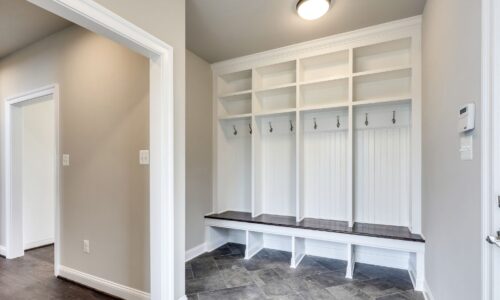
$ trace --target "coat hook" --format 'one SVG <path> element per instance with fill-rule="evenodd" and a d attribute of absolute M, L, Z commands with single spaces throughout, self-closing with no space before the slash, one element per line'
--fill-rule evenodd
<path fill-rule="evenodd" d="M 235 125 L 233 125 L 233 131 L 234 129 L 233 134 L 233 135 L 237 135 L 238 133 L 238 132 Z"/>
<path fill-rule="evenodd" d="M 314 124 L 314 126 L 313 126 L 315 130 L 316 130 L 318 126 L 317 125 L 316 118 L 313 118 Z"/>
<path fill-rule="evenodd" d="M 249 130 L 249 134 L 252 134 L 252 127 L 250 123 L 248 124 Z"/>
<path fill-rule="evenodd" d="M 292 133 L 294 128 L 293 125 L 292 120 L 288 121 L 290 122 L 290 130 Z"/>
<path fill-rule="evenodd" d="M 368 113 L 365 113 L 365 126 L 368 126 L 369 122 L 368 121 Z"/>
<path fill-rule="evenodd" d="M 340 126 L 339 116 L 337 116 L 337 124 L 336 125 L 338 129 Z"/>
<path fill-rule="evenodd" d="M 392 122 L 394 125 L 396 122 L 396 117 L 395 119 L 396 111 L 393 111 L 393 115 Z"/>
<path fill-rule="evenodd" d="M 273 131 L 272 123 L 270 121 L 269 123 L 269 132 L 272 133 Z"/>

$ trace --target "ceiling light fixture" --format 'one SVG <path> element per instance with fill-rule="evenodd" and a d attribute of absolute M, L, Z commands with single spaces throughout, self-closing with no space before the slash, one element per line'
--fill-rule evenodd
<path fill-rule="evenodd" d="M 331 4 L 331 0 L 299 0 L 296 7 L 298 15 L 302 18 L 308 20 L 314 20 L 319 18 L 323 16 L 329 9 Z"/>

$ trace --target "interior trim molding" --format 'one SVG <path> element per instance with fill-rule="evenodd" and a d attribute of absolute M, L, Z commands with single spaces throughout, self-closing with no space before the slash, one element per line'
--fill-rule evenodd
<path fill-rule="evenodd" d="M 206 243 L 202 243 L 192 248 L 187 250 L 185 256 L 185 260 L 186 262 L 192 260 L 192 259 L 201 255 L 206 252 Z"/>
<path fill-rule="evenodd" d="M 59 269 L 60 272 L 59 277 L 73 281 L 92 288 L 105 293 L 124 299 L 133 300 L 145 300 L 150 299 L 150 294 L 124 285 L 120 284 L 92 275 L 61 265 Z"/>
<path fill-rule="evenodd" d="M 400 32 L 407 36 L 409 28 L 420 32 L 421 29 L 422 15 L 412 17 L 363 28 L 357 30 L 341 33 L 318 39 L 295 44 L 262 52 L 248 55 L 215 63 L 211 65 L 214 72 L 218 74 L 240 70 L 249 69 L 253 66 L 262 65 L 266 65 L 270 63 L 277 63 L 288 60 L 293 57 L 294 58 L 300 57 L 305 55 L 309 56 L 333 51 L 337 48 L 340 50 L 345 44 L 357 42 L 371 35 L 376 35 L 380 36 L 389 33 Z"/>
<path fill-rule="evenodd" d="M 175 214 L 175 200 L 184 202 L 184 199 L 175 199 L 174 154 L 174 82 L 173 62 L 174 50 L 171 46 L 134 24 L 94 1 L 90 0 L 27 0 L 30 2 L 56 15 L 66 19 L 91 31 L 121 44 L 149 58 L 150 64 L 149 138 L 150 156 L 149 174 L 150 180 L 149 214 L 150 224 L 150 289 L 152 298 L 160 300 L 175 299 L 177 294 L 184 295 L 184 277 L 175 276 L 176 257 L 175 248 L 175 222 L 178 218 Z M 176 254 L 183 256 L 184 252 Z"/>
<path fill-rule="evenodd" d="M 433 300 L 435 299 L 433 295 L 429 286 L 428 285 L 427 281 L 425 279 L 424 284 L 424 290 L 423 294 L 425 299 L 428 300 Z"/>
<path fill-rule="evenodd" d="M 5 246 L 0 246 L 0 256 L 6 257 L 6 250 Z"/>

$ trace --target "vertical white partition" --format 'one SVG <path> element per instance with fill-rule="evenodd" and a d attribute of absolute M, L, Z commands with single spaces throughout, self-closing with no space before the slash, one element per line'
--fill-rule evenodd
<path fill-rule="evenodd" d="M 410 218 L 410 132 L 411 112 L 409 103 L 387 105 L 366 106 L 355 109 L 355 171 L 355 222 L 403 226 L 409 226 Z"/>
<path fill-rule="evenodd" d="M 256 134 L 255 139 L 259 139 L 256 143 L 255 151 L 256 163 L 255 184 L 256 190 L 255 207 L 260 208 L 262 213 L 280 215 L 295 216 L 296 210 L 296 199 L 295 195 L 296 177 L 296 157 L 295 150 L 296 144 L 295 135 L 296 127 L 295 113 L 285 113 L 277 115 L 267 115 L 256 118 Z"/>

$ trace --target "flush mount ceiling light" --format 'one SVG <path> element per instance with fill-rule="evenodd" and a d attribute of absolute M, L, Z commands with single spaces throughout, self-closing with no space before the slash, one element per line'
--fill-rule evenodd
<path fill-rule="evenodd" d="M 319 18 L 325 14 L 329 10 L 331 2 L 330 0 L 299 0 L 296 7 L 298 15 L 302 18 L 308 20 L 314 20 Z"/>

